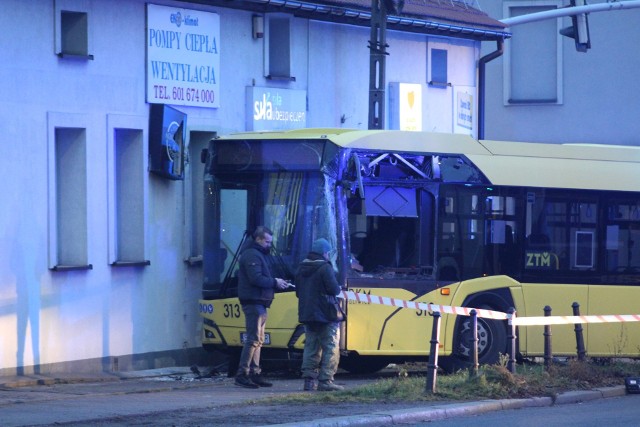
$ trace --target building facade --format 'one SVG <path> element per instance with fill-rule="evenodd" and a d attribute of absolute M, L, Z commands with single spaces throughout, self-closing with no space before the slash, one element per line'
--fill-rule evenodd
<path fill-rule="evenodd" d="M 1 0 L 2 45 L 8 50 L 0 74 L 5 84 L 0 96 L 5 162 L 2 189 L 4 208 L 0 210 L 0 375 L 33 372 L 144 369 L 182 363 L 200 356 L 201 320 L 196 306 L 201 294 L 202 167 L 199 152 L 214 135 L 238 131 L 317 127 L 367 128 L 369 92 L 369 30 L 366 4 L 333 5 L 329 14 L 318 5 L 292 13 L 291 8 L 262 2 L 157 1 L 151 4 L 141 0 Z M 477 68 L 482 42 L 509 37 L 503 26 L 464 2 L 435 2 L 420 2 L 421 6 L 433 4 L 433 17 L 422 10 L 406 23 L 389 26 L 386 68 L 387 127 L 475 133 L 477 124 Z"/>
<path fill-rule="evenodd" d="M 640 8 L 619 8 L 623 2 L 608 2 L 604 0 L 589 0 L 588 5 L 607 4 L 612 8 L 608 11 L 589 13 L 588 19 L 591 48 L 584 52 L 578 52 L 573 39 L 560 35 L 558 31 L 571 25 L 571 19 L 567 17 L 544 20 L 509 27 L 512 37 L 506 41 L 504 55 L 487 64 L 486 95 L 486 127 L 485 138 L 499 140 L 562 143 L 616 144 L 640 146 L 640 124 L 636 119 L 640 110 L 640 83 L 635 75 L 640 66 L 640 53 L 636 47 L 640 37 Z M 570 4 L 569 0 L 509 0 L 511 1 L 482 1 L 483 10 L 496 19 L 504 19 L 561 8 Z M 493 49 L 489 44 L 482 49 Z"/>

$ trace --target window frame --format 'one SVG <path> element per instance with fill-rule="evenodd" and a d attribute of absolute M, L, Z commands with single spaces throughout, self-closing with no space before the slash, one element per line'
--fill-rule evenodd
<path fill-rule="evenodd" d="M 149 177 L 147 172 L 148 166 L 148 121 L 144 116 L 132 116 L 109 114 L 107 118 L 107 127 L 108 131 L 107 142 L 107 159 L 108 171 L 107 175 L 108 213 L 108 263 L 113 267 L 126 266 L 141 266 L 150 265 L 147 240 L 148 232 L 148 195 Z M 142 150 L 139 164 L 141 181 L 139 185 L 142 191 L 141 198 L 143 226 L 143 248 L 140 260 L 122 260 L 119 251 L 120 245 L 126 243 L 119 240 L 119 236 L 117 220 L 118 216 L 118 203 L 117 172 L 116 147 L 117 142 L 116 134 L 117 130 L 129 130 L 141 132 L 142 143 L 140 147 L 134 147 Z"/>
<path fill-rule="evenodd" d="M 55 0 L 54 20 L 55 36 L 54 53 L 60 58 L 71 58 L 83 60 L 93 60 L 95 56 L 90 53 L 94 45 L 93 34 L 91 29 L 93 28 L 93 14 L 83 8 L 78 6 L 77 2 L 70 0 Z M 86 50 L 85 54 L 81 54 L 63 51 L 63 35 L 62 14 L 64 13 L 84 14 L 86 19 L 86 38 L 84 41 L 86 44 Z"/>
<path fill-rule="evenodd" d="M 508 106 L 531 105 L 563 105 L 563 51 L 562 36 L 558 33 L 562 27 L 562 18 L 556 18 L 556 45 L 556 96 L 555 100 L 533 99 L 514 99 L 512 92 L 512 62 L 511 47 L 512 41 L 506 38 L 503 59 L 503 105 Z M 503 4 L 503 16 L 506 18 L 512 17 L 512 10 L 520 8 L 554 6 L 559 9 L 563 7 L 562 1 L 558 0 L 540 0 L 538 1 L 505 1 Z"/>
<path fill-rule="evenodd" d="M 90 237 L 89 232 L 91 228 L 88 213 L 90 208 L 88 188 L 91 188 L 91 172 L 90 165 L 88 160 L 92 154 L 88 142 L 96 139 L 92 129 L 87 126 L 90 121 L 88 115 L 56 112 L 47 112 L 48 144 L 47 154 L 48 162 L 48 192 L 47 196 L 48 216 L 48 268 L 53 271 L 84 270 L 92 269 L 93 265 L 89 261 Z M 82 132 L 84 136 L 84 155 L 82 168 L 84 168 L 84 190 L 81 196 L 85 198 L 82 202 L 84 209 L 84 229 L 77 231 L 78 235 L 82 234 L 84 238 L 84 248 L 77 251 L 76 256 L 83 259 L 83 262 L 72 264 L 62 264 L 60 259 L 61 239 L 59 235 L 60 227 L 60 217 L 58 211 L 59 196 L 58 175 L 57 129 L 77 130 Z"/>

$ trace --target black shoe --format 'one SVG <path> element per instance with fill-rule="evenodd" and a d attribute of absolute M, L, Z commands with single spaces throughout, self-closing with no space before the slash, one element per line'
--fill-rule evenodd
<path fill-rule="evenodd" d="M 248 388 L 256 389 L 259 388 L 259 385 L 255 383 L 246 375 L 239 375 L 235 377 L 235 385 L 243 387 Z"/>
<path fill-rule="evenodd" d="M 273 384 L 265 381 L 262 377 L 261 375 L 253 375 L 250 377 L 250 381 L 251 381 L 255 384 L 260 387 L 272 387 Z"/>
<path fill-rule="evenodd" d="M 305 378 L 304 381 L 303 391 L 314 391 L 318 389 L 318 384 L 316 380 L 312 378 Z"/>

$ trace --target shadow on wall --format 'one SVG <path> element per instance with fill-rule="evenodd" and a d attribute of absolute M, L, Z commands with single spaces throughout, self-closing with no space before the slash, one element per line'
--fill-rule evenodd
<path fill-rule="evenodd" d="M 15 275 L 15 282 L 17 299 L 16 304 L 17 343 L 16 364 L 16 375 L 25 375 L 25 359 L 28 364 L 33 366 L 33 373 L 40 374 L 40 321 L 41 299 L 41 270 L 46 263 L 45 257 L 46 249 L 41 247 L 37 244 L 36 239 L 39 233 L 34 233 L 33 229 L 22 220 L 14 235 L 11 256 L 11 270 Z M 26 341 L 29 336 L 31 341 Z"/>

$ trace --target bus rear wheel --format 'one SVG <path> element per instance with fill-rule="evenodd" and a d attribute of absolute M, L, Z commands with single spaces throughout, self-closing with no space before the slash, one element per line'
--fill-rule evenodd
<path fill-rule="evenodd" d="M 481 318 L 477 318 L 478 330 L 478 363 L 481 365 L 489 365 L 499 363 L 500 355 L 506 353 L 507 349 L 507 329 L 504 321 L 493 320 Z M 441 359 L 440 365 L 446 372 L 453 372 L 470 367 L 473 362 L 473 334 L 471 317 L 460 317 L 457 322 L 455 331 L 454 342 L 454 351 L 452 355 Z M 489 306 L 478 307 L 491 310 L 493 308 Z"/>

